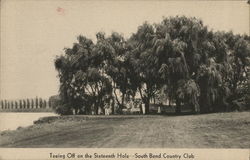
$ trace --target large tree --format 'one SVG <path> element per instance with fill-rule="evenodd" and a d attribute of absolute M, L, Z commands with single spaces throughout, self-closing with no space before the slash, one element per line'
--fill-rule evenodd
<path fill-rule="evenodd" d="M 142 100 L 145 105 L 145 112 L 149 114 L 149 104 L 151 99 L 155 98 L 156 94 L 159 89 L 161 85 L 161 79 L 159 73 L 158 74 L 160 67 L 159 59 L 156 55 L 154 51 L 154 47 L 155 33 L 154 26 L 149 24 L 145 22 L 142 26 L 139 26 L 137 32 L 130 37 L 129 42 L 132 45 L 133 49 L 130 54 L 130 65 L 131 63 L 134 71 L 134 78 L 132 78 L 134 83 L 138 90 Z"/>

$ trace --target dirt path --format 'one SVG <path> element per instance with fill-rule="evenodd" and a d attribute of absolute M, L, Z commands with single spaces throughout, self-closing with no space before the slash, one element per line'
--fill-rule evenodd
<path fill-rule="evenodd" d="M 232 113 L 200 115 L 184 116 L 141 116 L 132 119 L 125 116 L 120 118 L 99 119 L 97 118 L 84 121 L 76 121 L 72 120 L 68 121 L 67 118 L 62 121 L 57 121 L 50 123 L 41 124 L 30 127 L 8 132 L 2 132 L 0 136 L 0 146 L 3 147 L 80 147 L 125 148 L 129 147 L 130 148 L 156 148 L 211 148 L 250 148 L 249 138 L 250 139 L 250 112 L 243 112 L 241 113 Z"/>

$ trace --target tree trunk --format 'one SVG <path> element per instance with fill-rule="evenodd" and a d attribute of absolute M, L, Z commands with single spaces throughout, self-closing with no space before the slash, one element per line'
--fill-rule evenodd
<path fill-rule="evenodd" d="M 125 95 L 126 94 L 122 93 L 122 104 L 121 102 L 122 109 L 124 107 L 124 103 Z"/>
<path fill-rule="evenodd" d="M 115 104 L 115 100 L 113 96 L 112 97 L 111 110 L 112 113 L 110 114 L 115 114 L 115 107 L 114 109 Z"/>
<path fill-rule="evenodd" d="M 98 105 L 97 98 L 94 103 L 94 109 L 95 115 L 98 115 L 98 111 L 99 107 Z"/>
<path fill-rule="evenodd" d="M 105 110 L 104 107 L 100 107 L 101 109 L 102 114 L 105 114 Z"/>
<path fill-rule="evenodd" d="M 115 98 L 119 108 L 117 110 L 118 113 L 120 113 L 122 109 L 121 110 L 122 105 L 118 99 L 118 97 L 114 89 L 114 92 L 113 92 L 115 96 Z"/>
<path fill-rule="evenodd" d="M 193 112 L 196 114 L 200 114 L 200 105 L 199 104 L 195 104 L 193 107 Z"/>
<path fill-rule="evenodd" d="M 151 98 L 147 97 L 145 99 L 145 114 L 149 114 L 149 109 L 150 99 Z"/>
<path fill-rule="evenodd" d="M 95 115 L 98 115 L 98 111 L 99 107 L 97 106 L 95 106 Z"/>
<path fill-rule="evenodd" d="M 176 105 L 175 112 L 176 114 L 180 114 L 181 112 L 181 104 L 179 100 L 177 98 L 176 101 Z"/>

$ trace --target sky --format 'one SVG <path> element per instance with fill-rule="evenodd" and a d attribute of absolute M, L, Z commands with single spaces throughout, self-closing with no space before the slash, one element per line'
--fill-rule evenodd
<path fill-rule="evenodd" d="M 206 26 L 213 30 L 228 31 L 232 30 L 234 33 L 245 34 L 249 34 L 249 20 L 250 6 L 244 1 L 197 1 L 191 0 L 187 1 L 147 0 L 120 0 L 116 1 L 108 0 L 97 0 L 91 1 L 85 0 L 81 1 L 77 0 L 49 0 L 42 1 L 40 0 L 3 0 L 1 3 L 1 24 L 0 81 L 0 99 L 16 99 L 40 97 L 45 98 L 58 94 L 59 84 L 59 80 L 54 65 L 55 56 L 63 54 L 64 47 L 71 47 L 74 42 L 76 42 L 76 37 L 80 34 L 95 40 L 95 34 L 100 31 L 106 32 L 107 35 L 114 31 L 121 33 L 127 38 L 138 29 L 136 28 L 145 21 L 152 23 L 157 23 L 161 21 L 163 17 L 182 15 L 193 17 L 201 18 Z"/>

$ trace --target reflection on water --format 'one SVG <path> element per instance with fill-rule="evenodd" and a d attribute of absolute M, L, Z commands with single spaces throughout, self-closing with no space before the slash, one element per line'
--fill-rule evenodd
<path fill-rule="evenodd" d="M 14 130 L 18 128 L 19 127 L 25 127 L 33 124 L 33 121 L 37 120 L 42 117 L 53 116 L 57 116 L 57 114 L 49 112 L 41 112 L 37 113 L 31 112 L 0 112 L 0 131 L 9 130 Z"/>

